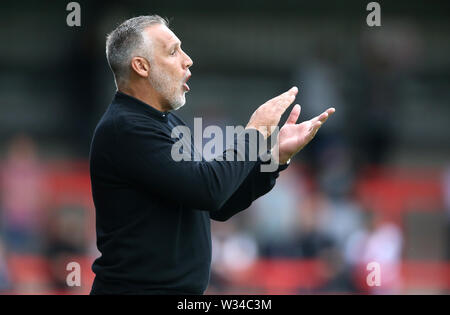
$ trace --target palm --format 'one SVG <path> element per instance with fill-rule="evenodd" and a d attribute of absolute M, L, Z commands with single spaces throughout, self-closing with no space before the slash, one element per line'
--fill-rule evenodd
<path fill-rule="evenodd" d="M 314 137 L 321 125 L 327 120 L 330 115 L 334 113 L 334 108 L 330 108 L 320 115 L 313 118 L 313 119 L 297 124 L 296 122 L 300 114 L 300 105 L 295 105 L 286 122 L 279 132 L 278 140 L 279 160 L 282 165 L 295 154 L 306 146 Z"/>
<path fill-rule="evenodd" d="M 299 124 L 285 124 L 281 129 L 279 135 L 279 148 L 280 152 L 290 153 L 291 156 L 300 150 L 311 140 L 308 136 L 311 135 L 312 129 L 312 125 L 310 121 L 306 121 Z"/>

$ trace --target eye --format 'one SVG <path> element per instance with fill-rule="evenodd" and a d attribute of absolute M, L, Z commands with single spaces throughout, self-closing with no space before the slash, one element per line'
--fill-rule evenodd
<path fill-rule="evenodd" d="M 177 50 L 176 49 L 172 51 L 170 53 L 171 57 L 172 56 L 176 54 Z"/>

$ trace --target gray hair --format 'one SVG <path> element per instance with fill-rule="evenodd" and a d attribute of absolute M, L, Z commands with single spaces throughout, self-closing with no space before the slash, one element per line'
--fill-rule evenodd
<path fill-rule="evenodd" d="M 150 60 L 149 51 L 151 45 L 143 34 L 143 31 L 150 26 L 156 24 L 161 24 L 169 28 L 169 21 L 157 15 L 150 15 L 148 16 L 140 16 L 129 19 L 122 23 L 107 36 L 106 43 L 106 54 L 109 65 L 114 75 L 117 87 L 121 84 L 128 81 L 131 60 L 135 55 L 140 55 Z"/>

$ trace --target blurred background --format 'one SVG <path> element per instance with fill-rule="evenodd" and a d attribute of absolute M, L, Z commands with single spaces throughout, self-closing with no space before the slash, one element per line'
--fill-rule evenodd
<path fill-rule="evenodd" d="M 224 223 L 213 222 L 213 259 L 211 279 L 207 294 L 311 294 L 320 293 L 369 294 L 450 294 L 450 6 L 448 1 L 381 1 L 381 27 L 369 27 L 366 23 L 368 1 L 229 1 L 214 4 L 210 1 L 81 1 L 81 27 L 68 27 L 66 23 L 68 1 L 10 1 L 1 3 L 0 92 L 0 294 L 84 294 L 89 292 L 93 277 L 90 265 L 99 254 L 95 245 L 95 211 L 91 195 L 88 163 L 90 142 L 96 124 L 112 99 L 115 89 L 104 51 L 105 35 L 122 21 L 135 15 L 156 14 L 169 18 L 173 30 L 183 42 L 183 48 L 194 61 L 187 104 L 177 112 L 192 126 L 194 117 L 203 117 L 203 125 L 245 125 L 256 107 L 295 84 L 299 87 L 298 103 L 302 105 L 301 120 L 309 119 L 331 105 L 337 109 L 336 114 L 281 175 L 274 190 L 253 203 L 250 208 Z M 73 260 L 81 265 L 82 287 L 66 287 L 66 264 Z M 381 286 L 368 286 L 368 262 L 377 262 L 381 269 Z"/>

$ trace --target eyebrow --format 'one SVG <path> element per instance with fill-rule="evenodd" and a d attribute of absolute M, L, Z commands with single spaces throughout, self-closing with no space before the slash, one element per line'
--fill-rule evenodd
<path fill-rule="evenodd" d="M 177 46 L 181 46 L 181 41 L 179 41 L 169 46 L 169 50 Z"/>

